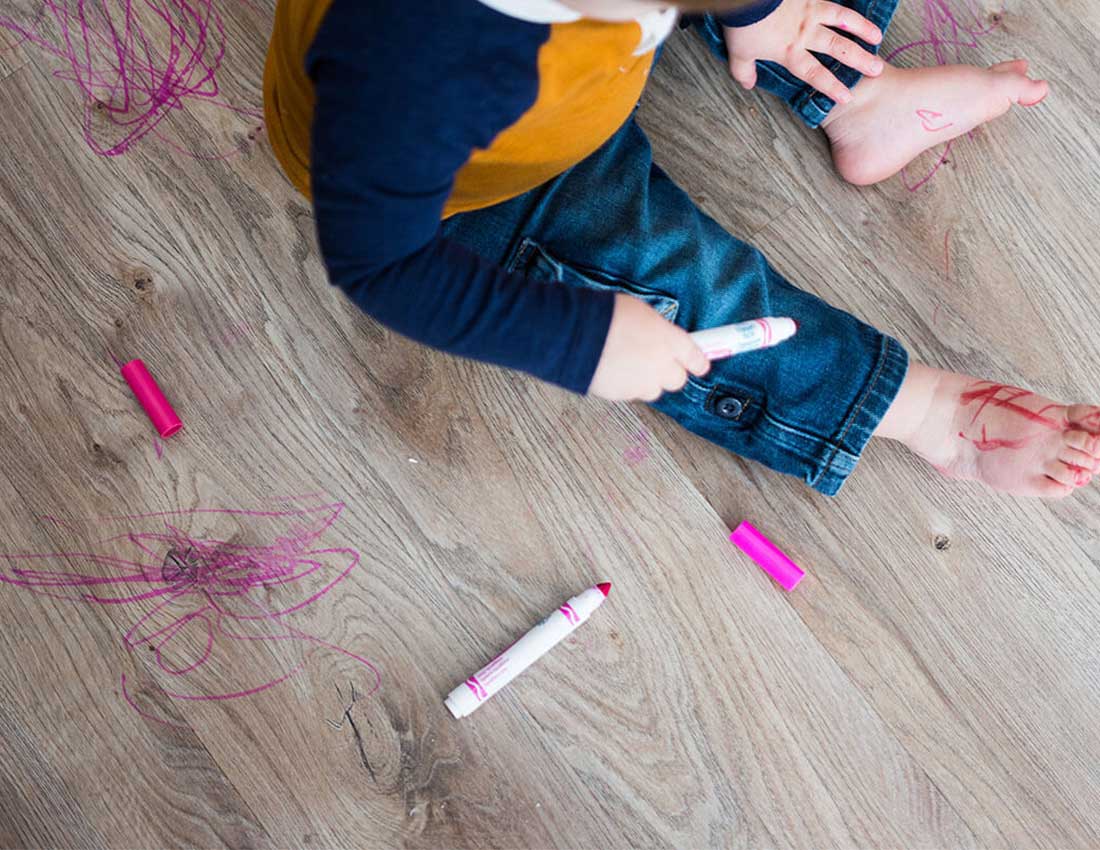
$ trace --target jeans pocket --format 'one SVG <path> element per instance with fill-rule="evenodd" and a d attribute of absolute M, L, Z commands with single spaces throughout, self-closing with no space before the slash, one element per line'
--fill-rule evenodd
<path fill-rule="evenodd" d="M 679 307 L 678 300 L 667 294 L 603 270 L 559 259 L 548 252 L 542 245 L 530 238 L 524 238 L 506 265 L 506 271 L 524 274 L 531 279 L 554 282 L 600 290 L 620 292 L 636 297 L 652 306 L 657 312 L 669 321 L 674 321 Z"/>

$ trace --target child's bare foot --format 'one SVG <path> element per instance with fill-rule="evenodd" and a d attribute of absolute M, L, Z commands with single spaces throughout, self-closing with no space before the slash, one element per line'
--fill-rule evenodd
<path fill-rule="evenodd" d="M 1027 60 L 1015 60 L 984 68 L 959 65 L 909 69 L 896 68 L 888 64 L 880 77 L 865 77 L 854 87 L 852 102 L 835 106 L 822 125 L 831 143 L 835 167 L 846 180 L 857 185 L 869 185 L 892 177 L 923 151 L 957 137 L 1007 112 L 1012 105 L 1033 106 L 1043 100 L 1049 90 L 1046 81 L 1029 79 Z"/>
<path fill-rule="evenodd" d="M 1100 407 L 1087 405 L 1063 405 L 1017 388 L 912 364 L 898 396 L 875 434 L 902 441 L 948 477 L 979 480 L 993 488 L 1021 495 L 1060 498 L 1089 483 L 1100 468 Z"/>

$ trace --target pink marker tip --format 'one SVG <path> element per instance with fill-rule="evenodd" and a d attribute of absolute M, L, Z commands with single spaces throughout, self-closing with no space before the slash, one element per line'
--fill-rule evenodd
<path fill-rule="evenodd" d="M 596 585 L 596 586 L 602 593 L 604 597 L 607 597 L 611 588 L 611 582 L 604 582 Z"/>

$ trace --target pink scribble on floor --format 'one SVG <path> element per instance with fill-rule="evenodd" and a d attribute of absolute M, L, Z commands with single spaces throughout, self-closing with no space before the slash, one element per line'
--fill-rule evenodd
<path fill-rule="evenodd" d="M 648 433 L 643 429 L 637 432 L 635 436 L 635 440 L 623 453 L 624 460 L 629 466 L 634 466 L 646 460 L 650 456 L 649 437 Z"/>
<path fill-rule="evenodd" d="M 917 65 L 945 65 L 953 63 L 965 63 L 964 48 L 978 48 L 982 40 L 996 29 L 1003 13 L 992 14 L 987 24 L 985 12 L 979 0 L 923 0 L 923 37 L 898 47 L 884 57 L 887 62 L 908 54 L 917 54 Z M 908 167 L 901 171 L 902 182 L 910 192 L 914 192 L 927 185 L 947 161 L 957 138 L 946 143 L 938 159 L 924 175 L 915 180 L 910 177 Z"/>
<path fill-rule="evenodd" d="M 223 98 L 217 75 L 222 69 L 227 47 L 226 28 L 213 0 L 44 0 L 36 17 L 16 14 L 6 5 L 0 13 L 0 29 L 14 34 L 20 44 L 32 45 L 62 63 L 52 75 L 74 85 L 84 99 L 83 137 L 91 149 L 102 156 L 120 155 L 149 135 L 178 152 L 201 159 L 224 159 L 241 152 L 249 143 L 242 140 L 229 149 L 216 152 L 199 152 L 170 139 L 191 132 L 185 125 L 173 126 L 173 118 L 187 112 L 188 108 L 201 103 L 241 118 L 254 128 L 263 115 L 260 108 L 233 105 Z M 248 133 L 249 142 L 256 137 L 259 128 Z"/>
<path fill-rule="evenodd" d="M 253 332 L 250 323 L 241 320 L 226 327 L 221 335 L 221 343 L 227 347 L 232 348 L 246 340 L 249 335 Z"/>
<path fill-rule="evenodd" d="M 132 624 L 123 634 L 122 645 L 128 652 L 147 651 L 155 662 L 153 672 L 163 695 L 172 700 L 205 702 L 236 699 L 269 690 L 300 675 L 316 652 L 334 653 L 365 673 L 370 683 L 363 691 L 373 693 L 381 684 L 378 670 L 369 659 L 300 629 L 293 622 L 361 567 L 361 555 L 353 549 L 323 544 L 346 505 L 339 502 L 276 511 L 201 509 L 91 519 L 81 524 L 86 537 L 118 530 L 95 543 L 64 551 L 0 554 L 0 584 L 55 599 L 134 612 Z M 140 715 L 178 726 L 148 706 L 140 706 L 121 673 L 120 694 Z M 213 534 L 212 526 L 233 527 L 238 530 L 229 540 Z"/>

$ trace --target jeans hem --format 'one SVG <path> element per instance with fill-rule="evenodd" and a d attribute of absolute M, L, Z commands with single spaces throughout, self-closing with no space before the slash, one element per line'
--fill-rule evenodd
<path fill-rule="evenodd" d="M 853 405 L 829 437 L 815 432 L 811 423 L 797 424 L 783 420 L 765 399 L 743 398 L 743 412 L 735 422 L 724 421 L 710 412 L 715 397 L 738 393 L 737 389 L 690 377 L 684 388 L 679 393 L 667 396 L 656 404 L 657 409 L 677 419 L 695 433 L 742 457 L 757 461 L 777 472 L 797 476 L 823 495 L 834 496 L 855 469 L 868 442 L 895 398 L 908 370 L 909 355 L 898 341 L 864 325 L 860 333 L 873 337 L 872 344 L 878 348 L 878 355 L 870 362 L 866 383 L 857 393 Z M 695 414 L 688 423 L 677 413 L 682 403 L 705 415 Z"/>
<path fill-rule="evenodd" d="M 835 105 L 835 101 L 812 88 L 779 64 L 768 61 L 757 61 L 758 86 L 786 100 L 797 115 L 812 129 L 818 129 Z M 843 3 L 858 12 L 877 26 L 885 35 L 900 0 L 848 0 Z M 697 30 L 713 54 L 728 64 L 729 59 L 725 44 L 722 26 L 712 14 L 706 14 L 696 21 Z M 842 64 L 839 60 L 819 54 L 813 55 L 850 90 L 863 77 L 861 73 Z M 850 37 L 869 52 L 877 54 L 882 45 L 870 45 L 857 38 Z"/>
<path fill-rule="evenodd" d="M 818 129 L 836 104 L 834 100 L 799 81 L 803 88 L 801 92 L 791 103 L 793 109 L 811 129 Z M 858 9 L 859 3 L 854 4 L 858 12 L 877 26 L 884 35 L 895 13 L 899 0 L 869 0 L 865 9 Z M 828 70 L 832 73 L 850 90 L 864 77 L 862 73 L 844 65 L 838 59 L 815 54 Z M 854 41 L 869 52 L 877 55 L 882 45 L 870 45 L 860 39 L 852 37 Z"/>
<path fill-rule="evenodd" d="M 844 424 L 829 453 L 823 460 L 815 478 L 807 482 L 815 489 L 827 496 L 836 495 L 855 467 L 871 437 L 896 397 L 908 370 L 909 356 L 898 340 L 884 335 L 879 358 L 860 399 Z"/>

